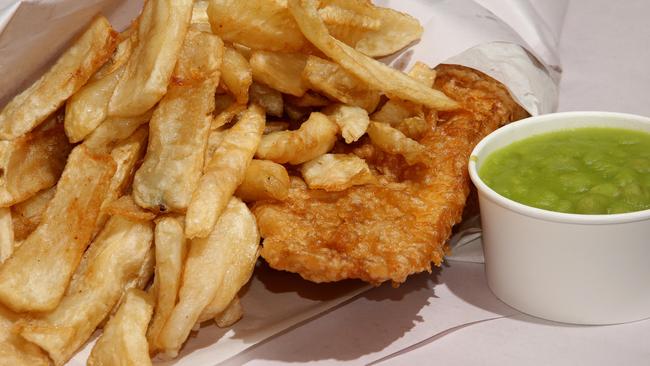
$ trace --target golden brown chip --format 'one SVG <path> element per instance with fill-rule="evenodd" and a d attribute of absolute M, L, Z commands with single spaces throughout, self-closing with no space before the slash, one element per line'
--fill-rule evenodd
<path fill-rule="evenodd" d="M 280 164 L 287 163 L 296 165 L 313 159 L 331 150 L 337 138 L 338 126 L 322 113 L 315 112 L 310 115 L 308 120 L 302 124 L 298 130 L 274 132 L 263 136 L 256 153 L 256 157 L 260 159 L 270 160 Z"/>
<path fill-rule="evenodd" d="M 116 34 L 105 17 L 97 17 L 85 31 L 45 74 L 27 89 L 13 99 L 0 113 L 0 138 L 11 140 L 27 133 L 44 121 L 53 113 L 62 106 L 67 99 L 84 85 L 93 74 L 98 69 L 110 58 L 116 46 Z"/>
<path fill-rule="evenodd" d="M 416 141 L 407 137 L 400 131 L 387 124 L 378 122 L 371 122 L 367 132 L 373 144 L 382 150 L 392 154 L 402 155 L 405 159 L 408 165 L 412 165 L 418 163 L 424 155 L 425 147 Z"/>
<path fill-rule="evenodd" d="M 349 144 L 358 140 L 364 135 L 368 127 L 370 120 L 367 111 L 362 108 L 358 107 L 336 104 L 322 110 L 322 112 L 335 122 L 339 127 L 345 142 Z"/>
<path fill-rule="evenodd" d="M 405 118 L 394 127 L 400 131 L 406 136 L 412 139 L 417 140 L 424 136 L 430 130 L 435 127 L 435 124 L 431 124 L 422 117 L 417 116 L 413 117 Z"/>
<path fill-rule="evenodd" d="M 11 207 L 14 235 L 16 241 L 23 241 L 27 236 L 32 233 L 41 221 L 41 217 L 47 206 L 53 197 L 57 187 L 52 187 L 39 192 L 27 200 L 17 204 Z"/>
<path fill-rule="evenodd" d="M 14 253 L 0 268 L 0 301 L 15 311 L 49 311 L 55 308 L 61 299 L 72 275 L 93 234 L 98 214 L 115 170 L 115 164 L 110 156 L 93 154 L 83 146 L 78 146 L 71 153 L 61 178 L 57 185 L 55 196 L 49 204 L 37 229 L 16 249 Z"/>
<path fill-rule="evenodd" d="M 90 337 L 95 329 L 110 312 L 119 299 L 127 282 L 136 276 L 152 244 L 153 228 L 151 223 L 135 222 L 118 217 L 112 217 L 88 249 L 67 290 L 65 295 L 55 310 L 43 316 L 37 316 L 19 323 L 19 327 L 21 336 L 43 348 L 57 365 L 64 365 L 74 354 Z"/>
<path fill-rule="evenodd" d="M 15 324 L 19 317 L 18 315 L 5 308 L 0 305 L 0 364 L 8 366 L 46 366 L 50 365 L 50 361 L 45 353 L 37 346 L 21 338 L 15 331 Z"/>
<path fill-rule="evenodd" d="M 126 195 L 107 204 L 103 211 L 110 216 L 119 216 L 134 221 L 150 221 L 154 220 L 156 216 L 153 212 L 143 209 L 137 205 L 131 195 Z"/>
<path fill-rule="evenodd" d="M 284 95 L 286 104 L 293 105 L 297 107 L 308 107 L 306 108 L 315 107 L 324 107 L 332 103 L 325 96 L 320 95 L 313 91 L 307 91 L 303 96 L 297 97 L 290 95 Z"/>
<path fill-rule="evenodd" d="M 282 200 L 287 197 L 290 184 L 289 176 L 285 168 L 281 165 L 268 160 L 263 160 L 253 159 L 250 164 L 247 170 L 242 184 L 238 187 L 235 193 L 236 196 L 247 202 L 271 199 L 278 200 Z"/>
<path fill-rule="evenodd" d="M 120 117 L 108 118 L 99 125 L 84 141 L 84 145 L 94 152 L 101 153 L 109 153 L 115 146 L 118 142 L 129 137 L 141 126 L 149 121 L 151 117 L 151 111 L 140 116 L 132 117 Z"/>
<path fill-rule="evenodd" d="M 284 111 L 282 94 L 278 91 L 271 88 L 265 85 L 254 82 L 253 83 L 250 88 L 249 93 L 250 101 L 257 104 L 262 107 L 263 107 L 267 114 L 272 116 L 279 117 L 283 116 L 283 109 Z"/>
<path fill-rule="evenodd" d="M 246 58 L 245 58 L 237 51 L 230 47 L 226 47 L 224 51 L 222 70 L 222 80 L 228 89 L 235 97 L 238 104 L 246 104 L 248 101 L 248 97 L 249 89 L 252 83 L 252 69 Z"/>
<path fill-rule="evenodd" d="M 356 185 L 362 185 L 376 182 L 377 180 L 373 175 L 368 165 L 364 160 L 353 154 L 325 154 L 304 164 L 300 167 L 300 171 L 305 181 L 310 189 L 322 189 L 326 191 L 342 191 Z"/>
<path fill-rule="evenodd" d="M 253 75 L 253 79 L 257 82 L 262 83 L 278 91 L 298 97 L 302 96 L 308 90 L 308 85 L 302 80 L 301 76 L 307 61 L 307 55 L 299 53 L 293 53 L 275 52 L 258 50 L 253 52 L 249 60 Z"/>
<path fill-rule="evenodd" d="M 192 196 L 186 215 L 185 233 L 188 238 L 198 237 L 203 238 L 209 235 L 230 198 L 243 180 L 247 169 L 257 148 L 264 129 L 265 119 L 262 108 L 253 104 L 242 115 L 238 122 L 228 130 L 223 140 L 212 157 Z"/>
<path fill-rule="evenodd" d="M 207 13 L 208 1 L 202 0 L 196 0 L 193 7 L 192 11 L 191 24 L 191 28 L 202 32 L 211 33 L 211 27 Z"/>
<path fill-rule="evenodd" d="M 235 296 L 234 298 L 227 307 L 227 308 L 220 313 L 214 316 L 214 319 L 218 327 L 223 328 L 229 327 L 233 325 L 243 317 L 243 308 L 240 301 L 238 296 Z"/>
<path fill-rule="evenodd" d="M 142 115 L 154 106 L 165 94 L 182 46 L 191 19 L 193 0 L 151 0 L 146 2 L 137 22 L 137 42 L 113 93 L 109 103 L 108 116 L 131 117 Z"/>

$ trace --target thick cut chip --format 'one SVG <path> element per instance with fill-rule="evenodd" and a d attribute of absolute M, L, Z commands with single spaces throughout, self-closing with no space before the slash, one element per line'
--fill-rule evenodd
<path fill-rule="evenodd" d="M 408 164 L 411 165 L 415 164 L 421 161 L 425 151 L 425 147 L 416 141 L 406 136 L 400 131 L 387 124 L 378 122 L 371 122 L 367 131 L 373 145 L 386 152 L 393 154 L 402 155 Z"/>
<path fill-rule="evenodd" d="M 204 163 L 204 153 L 212 121 L 212 115 L 215 105 L 215 95 L 223 51 L 223 44 L 218 37 L 210 34 L 189 30 L 173 79 L 180 83 L 172 85 L 155 110 L 149 125 L 149 141 L 146 155 L 143 163 L 136 173 L 133 182 L 133 196 L 137 204 L 144 208 L 161 212 L 185 212 L 201 175 Z"/>
<path fill-rule="evenodd" d="M 196 0 L 193 7 L 192 11 L 191 24 L 191 28 L 197 30 L 208 33 L 211 33 L 211 27 L 207 13 L 208 1 L 200 0 Z"/>
<path fill-rule="evenodd" d="M 18 320 L 20 316 L 1 306 L 0 307 L 0 365 L 7 366 L 46 366 L 50 365 L 50 361 L 45 353 L 37 346 L 21 338 L 15 331 L 15 324 Z"/>
<path fill-rule="evenodd" d="M 263 136 L 255 156 L 260 159 L 270 160 L 281 164 L 288 163 L 296 165 L 313 159 L 330 151 L 336 142 L 338 130 L 338 126 L 322 113 L 315 112 L 310 115 L 308 120 L 302 124 L 298 130 L 274 132 Z"/>
<path fill-rule="evenodd" d="M 147 253 L 143 262 L 135 277 L 130 279 L 123 288 L 122 295 L 111 311 L 111 315 L 114 315 L 124 301 L 129 290 L 133 289 L 144 290 L 151 282 L 152 277 L 153 279 L 155 268 L 155 251 L 153 246 Z"/>
<path fill-rule="evenodd" d="M 310 189 L 322 189 L 326 191 L 342 191 L 356 185 L 362 185 L 376 182 L 377 180 L 373 175 L 368 165 L 364 160 L 353 154 L 325 154 L 302 165 L 300 168 L 303 178 Z"/>
<path fill-rule="evenodd" d="M 312 91 L 307 91 L 303 96 L 297 97 L 289 95 L 285 95 L 285 100 L 286 104 L 292 105 L 298 107 L 324 107 L 332 103 L 325 97 Z"/>
<path fill-rule="evenodd" d="M 135 222 L 118 217 L 112 217 L 98 236 L 89 247 L 65 295 L 56 309 L 48 314 L 19 323 L 20 334 L 26 339 L 38 345 L 47 352 L 56 365 L 64 365 L 74 354 L 90 337 L 95 329 L 110 312 L 121 296 L 123 288 L 128 281 L 136 276 L 152 244 L 153 228 L 151 223 Z"/>
<path fill-rule="evenodd" d="M 151 117 L 151 111 L 143 115 L 134 117 L 120 117 L 108 118 L 97 127 L 84 141 L 84 145 L 91 150 L 98 153 L 109 153 L 115 146 L 118 142 L 129 137 L 141 126 L 149 121 Z"/>
<path fill-rule="evenodd" d="M 315 56 L 309 56 L 302 77 L 309 83 L 310 87 L 324 94 L 333 99 L 349 105 L 359 106 L 370 113 L 375 110 L 380 100 L 380 93 L 367 87 L 364 82 L 349 73 L 335 63 Z"/>
<path fill-rule="evenodd" d="M 321 2 L 322 8 L 319 9 L 319 14 L 333 36 L 359 51 L 371 57 L 383 57 L 394 53 L 420 38 L 423 32 L 423 28 L 416 19 L 406 14 L 398 12 L 392 9 L 377 7 L 368 1 L 360 0 L 326 0 Z"/>
<path fill-rule="evenodd" d="M 208 14 L 213 32 L 227 41 L 244 45 L 253 49 L 259 49 L 273 51 L 299 51 L 308 43 L 295 22 L 288 12 L 285 0 L 249 0 L 245 1 L 235 0 L 210 0 Z"/>
<path fill-rule="evenodd" d="M 223 140 L 212 157 L 192 196 L 190 204 L 187 210 L 185 232 L 188 238 L 198 237 L 203 238 L 209 235 L 226 205 L 238 186 L 242 183 L 249 165 L 258 147 L 264 129 L 265 117 L 262 108 L 256 105 L 251 105 L 236 124 L 228 130 Z"/>
<path fill-rule="evenodd" d="M 221 77 L 223 82 L 230 92 L 235 96 L 237 103 L 242 104 L 246 104 L 248 101 L 248 97 L 249 89 L 252 83 L 252 69 L 247 59 L 234 49 L 230 47 L 226 47 L 224 51 Z"/>
<path fill-rule="evenodd" d="M 349 144 L 356 141 L 364 135 L 368 127 L 370 120 L 367 111 L 362 108 L 338 104 L 327 108 L 321 111 L 334 121 L 339 127 L 345 142 Z"/>
<path fill-rule="evenodd" d="M 49 311 L 54 309 L 62 298 L 72 275 L 93 234 L 100 207 L 107 193 L 111 178 L 115 171 L 115 164 L 109 155 L 94 155 L 83 146 L 78 146 L 71 153 L 61 178 L 58 182 L 55 195 L 43 215 L 41 223 L 31 235 L 16 249 L 14 253 L 0 268 L 0 301 L 15 311 Z"/>
<path fill-rule="evenodd" d="M 272 116 L 279 117 L 283 116 L 283 109 L 284 111 L 282 94 L 278 91 L 271 88 L 265 85 L 254 82 L 251 85 L 249 92 L 251 102 L 258 104 L 265 109 L 266 113 Z"/>
<path fill-rule="evenodd" d="M 104 209 L 105 213 L 111 216 L 120 216 L 133 221 L 153 221 L 157 215 L 152 212 L 144 209 L 137 205 L 131 195 L 121 196 L 120 198 L 109 203 Z"/>
<path fill-rule="evenodd" d="M 0 208 L 0 265 L 8 258 L 10 257 L 13 252 L 14 246 L 14 232 L 12 220 L 12 214 L 10 208 Z"/>
<path fill-rule="evenodd" d="M 116 46 L 117 33 L 113 31 L 107 19 L 103 17 L 97 17 L 89 27 L 42 77 L 6 105 L 0 114 L 0 139 L 13 139 L 28 132 L 44 121 L 61 106 L 67 99 L 84 85 L 89 79 L 111 56 Z"/>
<path fill-rule="evenodd" d="M 223 140 L 227 133 L 227 129 L 218 129 L 210 132 L 206 149 L 205 150 L 205 155 L 204 162 L 203 171 L 206 171 L 212 157 L 216 151 L 223 141 Z"/>
<path fill-rule="evenodd" d="M 435 127 L 435 124 L 431 124 L 421 117 L 417 116 L 415 117 L 411 117 L 404 119 L 395 126 L 395 127 L 406 136 L 412 139 L 417 140 L 424 136 L 428 131 Z"/>
<path fill-rule="evenodd" d="M 41 221 L 42 214 L 53 197 L 56 191 L 56 187 L 52 187 L 39 192 L 27 200 L 17 204 L 11 207 L 11 211 L 13 224 L 14 239 L 17 241 L 21 241 L 34 231 Z"/>
<path fill-rule="evenodd" d="M 307 91 L 308 85 L 302 80 L 301 76 L 306 64 L 308 56 L 300 53 L 291 53 L 264 51 L 259 50 L 252 53 L 249 61 L 252 69 L 253 79 L 283 93 L 300 97 Z"/>
<path fill-rule="evenodd" d="M 149 350 L 145 334 L 153 311 L 153 301 L 148 293 L 136 289 L 129 291 L 124 302 L 116 313 L 108 322 L 102 334 L 93 348 L 87 362 L 87 366 L 104 366 L 111 365 L 134 366 L 146 366 L 152 364 L 149 354 Z"/>
<path fill-rule="evenodd" d="M 133 117 L 143 114 L 154 106 L 165 94 L 182 46 L 191 19 L 193 0 L 150 0 L 145 3 L 143 11 L 138 19 L 137 36 L 137 42 L 111 97 L 108 109 L 108 116 Z"/>
<path fill-rule="evenodd" d="M 443 93 L 437 90 L 429 88 L 403 73 L 369 57 L 359 52 L 330 36 L 326 27 L 320 18 L 315 5 L 315 0 L 288 0 L 288 8 L 305 36 L 312 44 L 346 70 L 365 82 L 370 88 L 384 92 L 390 97 L 396 97 L 441 110 L 452 110 L 459 107 L 458 103 L 448 97 Z"/>
<path fill-rule="evenodd" d="M 268 160 L 263 160 L 253 159 L 248 168 L 244 179 L 242 183 L 237 189 L 235 193 L 236 196 L 247 202 L 257 201 L 271 199 L 278 200 L 282 200 L 287 197 L 290 184 L 290 178 L 285 168 L 281 165 Z"/>
<path fill-rule="evenodd" d="M 11 141 L 0 141 L 0 207 L 7 207 L 27 199 L 44 189 L 51 187 L 57 182 L 65 165 L 66 159 L 71 149 L 61 125 L 57 124 L 44 130 L 40 129 Z"/>
<path fill-rule="evenodd" d="M 237 116 L 243 112 L 248 107 L 244 104 L 239 104 L 233 103 L 220 112 L 216 116 L 213 120 L 210 127 L 211 130 L 216 130 L 232 122 L 235 118 Z"/>
<path fill-rule="evenodd" d="M 119 43 L 115 52 L 111 60 L 100 69 L 90 81 L 79 90 L 66 102 L 65 123 L 65 128 L 66 134 L 71 142 L 75 143 L 80 141 L 95 129 L 102 122 L 106 119 L 108 112 L 108 104 L 115 88 L 124 70 L 123 66 L 131 55 L 132 47 L 135 37 L 131 36 L 126 38 Z"/>
<path fill-rule="evenodd" d="M 241 287 L 248 281 L 258 255 L 260 238 L 255 219 L 245 204 L 233 196 L 211 233 L 205 238 L 194 239 L 190 244 L 177 303 L 158 338 L 165 354 L 172 357 L 176 355 L 205 308 L 217 298 L 224 300 L 222 311 L 227 307 Z"/>
<path fill-rule="evenodd" d="M 156 222 L 155 235 L 155 240 L 156 272 L 155 277 L 156 295 L 157 299 L 153 317 L 147 335 L 151 351 L 155 351 L 161 348 L 158 343 L 158 336 L 173 309 L 177 299 L 182 277 L 183 269 L 187 248 L 182 221 L 177 218 L 169 217 L 163 217 Z"/>
<path fill-rule="evenodd" d="M 238 296 L 235 296 L 234 298 L 225 310 L 215 316 L 214 319 L 218 327 L 223 328 L 229 327 L 233 325 L 243 317 L 243 308 L 240 301 Z"/>

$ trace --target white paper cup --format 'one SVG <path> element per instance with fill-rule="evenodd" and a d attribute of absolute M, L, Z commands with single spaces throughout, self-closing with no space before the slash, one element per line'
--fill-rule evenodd
<path fill-rule="evenodd" d="M 566 112 L 532 117 L 503 127 L 483 139 L 473 150 L 469 164 L 469 173 L 478 190 L 481 215 L 487 280 L 489 286 L 497 297 L 514 308 L 534 316 L 555 321 L 579 324 L 612 324 L 638 320 L 650 317 L 650 210 L 610 215 L 586 215 L 561 213 L 530 207 L 501 196 L 483 182 L 477 172 L 485 158 L 492 152 L 513 142 L 536 134 L 577 127 L 616 127 L 640 130 L 650 133 L 650 118 L 626 114 L 601 112 Z"/>

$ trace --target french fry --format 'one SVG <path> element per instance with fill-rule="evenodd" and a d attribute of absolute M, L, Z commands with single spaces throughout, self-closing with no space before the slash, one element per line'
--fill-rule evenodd
<path fill-rule="evenodd" d="M 137 204 L 144 208 L 161 212 L 185 212 L 201 175 L 203 166 L 204 152 L 212 120 L 211 115 L 215 106 L 214 96 L 218 81 L 223 51 L 223 44 L 217 36 L 192 30 L 189 30 L 174 75 L 177 85 L 172 85 L 157 107 L 149 124 L 150 136 L 146 155 L 143 163 L 136 173 L 133 182 L 133 196 Z"/>
<path fill-rule="evenodd" d="M 356 141 L 364 135 L 370 122 L 367 111 L 359 107 L 336 104 L 322 110 L 322 112 L 335 122 L 339 127 L 345 142 L 349 144 Z"/>
<path fill-rule="evenodd" d="M 224 51 L 222 69 L 222 80 L 230 92 L 235 96 L 237 103 L 242 104 L 246 104 L 248 101 L 248 97 L 249 89 L 252 83 L 252 70 L 250 65 L 246 58 L 241 55 L 238 51 L 230 47 L 226 47 Z"/>
<path fill-rule="evenodd" d="M 20 322 L 19 327 L 21 336 L 39 346 L 47 352 L 56 365 L 64 365 L 74 354 L 90 337 L 95 329 L 110 312 L 119 299 L 127 282 L 136 276 L 153 242 L 153 224 L 144 222 L 136 222 L 114 216 L 107 223 L 102 231 L 89 247 L 65 295 L 56 309 L 45 315 Z"/>
<path fill-rule="evenodd" d="M 225 310 L 213 317 L 218 327 L 223 328 L 230 327 L 238 321 L 243 317 L 243 309 L 240 301 L 238 296 L 235 296 Z"/>
<path fill-rule="evenodd" d="M 272 122 L 267 122 L 265 126 L 264 134 L 269 134 L 275 132 L 283 131 L 289 129 L 290 124 L 288 122 L 276 121 L 270 121 Z"/>
<path fill-rule="evenodd" d="M 414 140 L 406 136 L 400 131 L 387 124 L 378 122 L 371 122 L 367 131 L 368 134 L 373 145 L 377 146 L 381 150 L 394 154 L 401 155 L 405 158 L 408 165 L 413 165 L 421 161 L 425 151 L 425 147 Z"/>
<path fill-rule="evenodd" d="M 306 39 L 301 33 L 296 23 L 288 13 L 285 2 L 281 0 L 249 0 L 245 1 L 233 0 L 211 0 L 207 10 L 213 32 L 226 41 L 241 44 L 254 49 L 291 52 L 300 50 L 307 44 Z"/>
<path fill-rule="evenodd" d="M 10 257 L 13 252 L 14 248 L 14 231 L 13 226 L 11 208 L 0 208 L 0 265 L 8 258 Z"/>
<path fill-rule="evenodd" d="M 370 184 L 377 181 L 366 162 L 354 154 L 325 154 L 302 165 L 300 170 L 305 181 L 310 189 L 322 189 L 326 191 L 342 191 L 356 185 Z"/>
<path fill-rule="evenodd" d="M 137 205 L 131 195 L 125 195 L 107 204 L 103 211 L 110 216 L 119 216 L 134 221 L 153 221 L 156 216 L 153 212 L 143 209 Z"/>
<path fill-rule="evenodd" d="M 47 355 L 37 346 L 21 338 L 15 331 L 15 324 L 18 320 L 20 316 L 1 306 L 0 307 L 0 364 L 4 366 L 49 366 L 50 362 Z"/>
<path fill-rule="evenodd" d="M 288 0 L 288 8 L 305 37 L 322 52 L 337 63 L 344 69 L 365 82 L 370 88 L 384 92 L 390 97 L 395 97 L 440 110 L 451 110 L 459 108 L 459 104 L 440 91 L 427 87 L 405 74 L 359 52 L 330 36 L 326 27 L 320 18 L 315 5 L 315 0 Z"/>
<path fill-rule="evenodd" d="M 165 94 L 182 46 L 191 19 L 193 4 L 193 0 L 150 0 L 145 3 L 143 11 L 138 19 L 137 34 L 137 42 L 111 97 L 108 108 L 108 116 L 131 117 L 141 115 L 153 107 Z"/>
<path fill-rule="evenodd" d="M 185 233 L 188 238 L 204 238 L 209 235 L 230 198 L 243 180 L 247 169 L 259 144 L 264 129 L 265 117 L 262 108 L 253 104 L 243 114 L 238 122 L 228 130 L 223 140 L 212 157 L 194 192 L 186 214 Z"/>
<path fill-rule="evenodd" d="M 127 366 L 141 366 L 152 365 L 145 334 L 153 311 L 153 302 L 149 294 L 137 289 L 132 289 L 128 293 L 124 302 L 116 313 L 108 322 L 102 334 L 93 348 L 87 362 L 88 366 L 122 365 Z"/>
<path fill-rule="evenodd" d="M 220 128 L 227 124 L 231 123 L 235 117 L 243 112 L 248 107 L 244 104 L 240 104 L 234 103 L 227 107 L 215 117 L 211 124 L 210 129 L 215 130 Z"/>
<path fill-rule="evenodd" d="M 51 311 L 57 306 L 63 296 L 72 275 L 91 238 L 102 202 L 108 190 L 111 178 L 115 170 L 115 164 L 110 156 L 92 154 L 83 146 L 78 146 L 71 153 L 61 178 L 58 183 L 55 195 L 46 210 L 39 226 L 14 252 L 12 256 L 0 266 L 0 301 L 14 311 L 25 312 Z"/>
<path fill-rule="evenodd" d="M 364 109 L 370 113 L 375 110 L 380 100 L 380 92 L 369 88 L 359 79 L 345 70 L 335 63 L 315 56 L 309 56 L 304 70 L 302 76 L 313 89 L 323 93 L 333 99 L 349 105 L 358 106 Z"/>
<path fill-rule="evenodd" d="M 297 97 L 290 95 L 285 95 L 285 104 L 293 105 L 299 107 L 324 107 L 332 103 L 327 98 L 313 91 L 308 90 L 303 96 Z"/>
<path fill-rule="evenodd" d="M 88 28 L 41 78 L 7 104 L 0 114 L 0 139 L 11 140 L 23 135 L 42 123 L 52 114 L 63 105 L 66 100 L 86 83 L 89 79 L 111 56 L 116 46 L 116 39 L 117 35 L 106 18 L 102 17 L 97 17 Z"/>
<path fill-rule="evenodd" d="M 42 190 L 53 186 L 58 180 L 65 165 L 66 159 L 71 149 L 61 125 L 55 123 L 53 126 L 37 130 L 11 141 L 0 141 L 0 207 L 7 207 L 28 199 Z"/>
<path fill-rule="evenodd" d="M 217 297 L 225 302 L 222 311 L 228 305 L 241 286 L 247 282 L 258 255 L 260 237 L 254 217 L 245 204 L 233 196 L 219 218 L 210 235 L 205 238 L 193 239 L 189 247 L 177 303 L 157 339 L 167 356 L 176 356 L 204 309 Z"/>
<path fill-rule="evenodd" d="M 42 215 L 57 190 L 55 186 L 39 192 L 30 198 L 11 207 L 11 211 L 13 224 L 14 239 L 17 241 L 21 241 L 34 231 L 41 221 Z"/>
<path fill-rule="evenodd" d="M 208 1 L 200 0 L 196 0 L 194 4 L 192 11 L 191 22 L 191 28 L 202 32 L 211 33 L 211 27 L 207 13 Z"/>
<path fill-rule="evenodd" d="M 66 103 L 65 121 L 64 123 L 66 134 L 71 142 L 75 143 L 80 141 L 93 131 L 98 125 L 106 119 L 108 112 L 108 104 L 115 88 L 124 70 L 123 66 L 128 60 L 131 54 L 135 37 L 127 37 L 118 44 L 117 49 L 111 60 L 100 69 L 92 79 L 74 94 L 70 98 Z"/>
<path fill-rule="evenodd" d="M 221 143 L 226 135 L 227 129 L 221 129 L 211 131 L 208 139 L 207 146 L 205 150 L 203 171 L 206 171 L 212 157 Z"/>
<path fill-rule="evenodd" d="M 283 100 L 282 95 L 280 92 L 265 85 L 254 82 L 250 85 L 249 94 L 249 98 L 251 102 L 259 105 L 264 108 L 267 114 L 272 116 L 279 117 L 283 116 Z"/>
<path fill-rule="evenodd" d="M 283 93 L 289 94 L 298 97 L 304 95 L 309 86 L 302 80 L 301 75 L 305 67 L 307 60 L 307 55 L 300 53 L 293 53 L 275 52 L 258 50 L 252 53 L 249 62 L 252 69 L 253 79 Z"/>
<path fill-rule="evenodd" d="M 271 199 L 276 200 L 282 200 L 286 199 L 289 193 L 290 179 L 286 169 L 281 165 L 268 160 L 263 160 L 253 159 L 248 168 L 242 184 L 235 190 L 235 195 L 246 202 Z"/>
<path fill-rule="evenodd" d="M 432 130 L 435 126 L 435 124 L 431 124 L 422 117 L 417 116 L 413 117 L 406 118 L 399 122 L 395 127 L 400 131 L 406 136 L 412 139 L 417 140 L 426 134 L 427 131 Z"/>
<path fill-rule="evenodd" d="M 84 140 L 83 144 L 92 151 L 98 153 L 109 153 L 115 146 L 118 142 L 129 137 L 141 126 L 150 120 L 152 114 L 151 111 L 140 116 L 119 118 L 121 117 L 107 118 Z"/>
<path fill-rule="evenodd" d="M 338 131 L 338 126 L 322 113 L 315 112 L 310 115 L 308 120 L 302 124 L 298 130 L 274 132 L 263 136 L 256 153 L 256 157 L 260 159 L 270 160 L 280 164 L 287 163 L 297 165 L 313 159 L 331 150 L 335 143 Z"/>
<path fill-rule="evenodd" d="M 147 333 L 147 337 L 152 353 L 162 348 L 158 343 L 158 336 L 173 309 L 178 297 L 178 292 L 180 287 L 187 248 L 182 219 L 170 217 L 163 217 L 156 222 L 155 235 L 155 244 L 156 270 L 155 279 L 157 288 L 156 303 L 152 320 Z"/>
<path fill-rule="evenodd" d="M 135 277 L 132 277 L 123 288 L 122 294 L 119 301 L 115 305 L 111 311 L 111 315 L 114 315 L 124 301 L 129 290 L 133 289 L 144 290 L 151 282 L 152 277 L 153 279 L 155 268 L 155 251 L 153 246 L 146 254 L 143 262 Z M 104 318 L 104 322 L 108 320 Z"/>

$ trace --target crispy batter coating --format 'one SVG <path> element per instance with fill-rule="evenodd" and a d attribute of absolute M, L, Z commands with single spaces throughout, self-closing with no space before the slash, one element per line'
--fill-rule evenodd
<path fill-rule="evenodd" d="M 472 149 L 481 138 L 502 125 L 525 116 L 525 112 L 514 102 L 501 84 L 478 72 L 458 66 L 443 65 L 438 68 L 437 88 L 462 104 L 462 109 L 449 112 L 440 112 L 438 126 L 430 130 L 418 141 L 427 147 L 422 163 L 410 166 L 399 156 L 383 152 L 376 148 L 365 138 L 351 147 L 339 146 L 337 152 L 352 152 L 367 160 L 373 170 L 381 176 L 380 184 L 356 186 L 340 192 L 310 191 L 302 180 L 293 177 L 289 196 L 285 202 L 259 202 L 253 208 L 264 240 L 261 254 L 273 268 L 299 273 L 303 278 L 316 282 L 336 281 L 349 278 L 357 278 L 375 284 L 390 280 L 395 284 L 401 283 L 411 274 L 431 270 L 431 262 L 439 266 L 443 260 L 445 243 L 450 235 L 452 226 L 460 221 L 470 185 L 467 169 L 467 162 Z"/>

